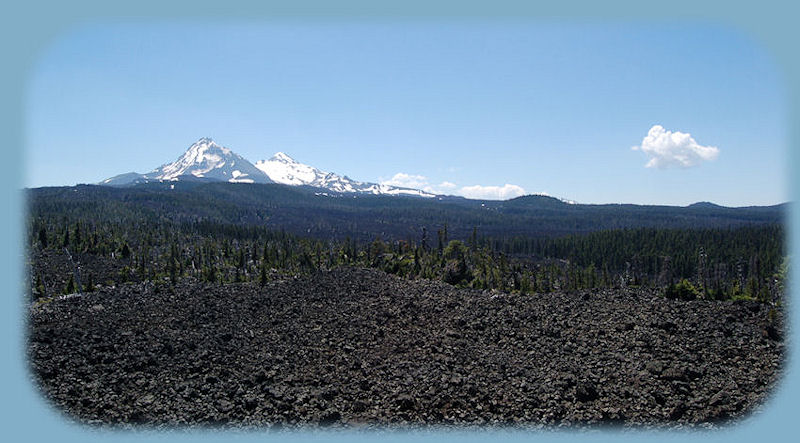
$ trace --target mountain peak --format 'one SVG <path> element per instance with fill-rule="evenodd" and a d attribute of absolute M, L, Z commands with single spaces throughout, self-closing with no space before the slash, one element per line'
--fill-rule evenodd
<path fill-rule="evenodd" d="M 286 163 L 298 163 L 298 162 L 283 152 L 277 152 L 268 160 L 271 161 L 278 161 Z"/>
<path fill-rule="evenodd" d="M 190 153 L 200 152 L 213 151 L 221 152 L 226 155 L 231 153 L 230 149 L 224 147 L 216 143 L 212 138 L 208 137 L 203 137 L 199 139 L 188 148 L 185 155 L 191 155 Z"/>
<path fill-rule="evenodd" d="M 714 203 L 706 201 L 702 201 L 700 202 L 693 203 L 687 206 L 690 208 L 723 208 L 723 207 Z"/>
<path fill-rule="evenodd" d="M 350 193 L 384 195 L 398 195 L 428 197 L 435 197 L 434 195 L 420 190 L 359 181 L 324 171 L 297 161 L 284 152 L 277 152 L 267 160 L 260 160 L 254 164 L 227 148 L 217 144 L 211 137 L 203 137 L 194 142 L 175 162 L 167 163 L 145 174 L 132 173 L 124 174 L 107 179 L 102 184 L 117 186 L 152 180 L 164 181 L 191 180 L 201 179 L 239 183 L 275 183 L 298 186 L 308 186 L 321 188 L 340 193 Z"/>
<path fill-rule="evenodd" d="M 266 183 L 272 182 L 266 176 L 248 161 L 229 149 L 218 144 L 209 137 L 202 137 L 194 143 L 174 162 L 165 164 L 149 173 L 143 175 L 144 178 L 162 180 L 177 180 L 184 175 L 223 181 L 253 183 L 253 182 Z"/>

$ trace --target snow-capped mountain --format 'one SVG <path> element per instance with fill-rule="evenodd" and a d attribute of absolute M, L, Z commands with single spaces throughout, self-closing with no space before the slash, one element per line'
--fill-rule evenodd
<path fill-rule="evenodd" d="M 269 159 L 257 161 L 254 166 L 264 172 L 273 182 L 290 185 L 303 185 L 321 188 L 340 193 L 348 193 L 398 195 L 404 195 L 426 197 L 432 197 L 436 195 L 419 190 L 365 182 L 359 182 L 348 177 L 322 171 L 314 167 L 300 163 L 283 152 L 279 152 Z"/>
<path fill-rule="evenodd" d="M 209 138 L 202 138 L 193 144 L 174 162 L 165 164 L 145 174 L 131 172 L 118 175 L 102 181 L 100 185 L 122 186 L 153 181 L 205 180 L 241 183 L 277 183 L 295 186 L 312 186 L 338 193 L 350 193 L 384 195 L 397 195 L 431 197 L 436 195 L 419 190 L 353 180 L 348 177 L 322 171 L 314 167 L 297 162 L 284 153 L 279 152 L 269 159 L 260 161 L 254 164 L 227 148 L 219 145 Z"/>
<path fill-rule="evenodd" d="M 264 176 L 252 163 L 228 149 L 217 144 L 209 138 L 201 138 L 190 147 L 179 159 L 174 162 L 163 165 L 146 175 L 153 178 L 163 180 L 176 180 L 179 176 L 191 175 L 195 177 L 200 177 L 238 183 L 270 183 L 269 178 Z"/>
<path fill-rule="evenodd" d="M 111 177 L 97 184 L 103 185 L 116 186 L 123 186 L 137 183 L 147 181 L 144 175 L 139 173 L 133 172 L 128 172 Z"/>
<path fill-rule="evenodd" d="M 113 185 L 122 185 L 146 181 L 161 180 L 172 181 L 195 178 L 238 183 L 272 183 L 270 179 L 250 162 L 227 148 L 219 145 L 209 138 L 201 138 L 187 149 L 185 153 L 174 162 L 165 164 L 145 174 L 129 173 L 119 175 L 105 180 L 100 184 Z"/>
<path fill-rule="evenodd" d="M 268 175 L 271 179 L 277 183 L 292 185 L 308 185 L 321 187 L 325 186 L 319 186 L 325 179 L 326 173 L 314 167 L 302 164 L 296 161 L 283 152 L 278 152 L 274 156 L 267 160 L 260 160 L 255 163 L 255 167 Z"/>

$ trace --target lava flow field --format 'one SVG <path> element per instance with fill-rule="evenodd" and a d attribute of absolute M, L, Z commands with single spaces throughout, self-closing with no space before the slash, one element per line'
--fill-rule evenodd
<path fill-rule="evenodd" d="M 78 422 L 112 426 L 359 427 L 406 426 L 692 426 L 730 422 L 759 410 L 780 380 L 785 353 L 781 311 L 759 303 L 668 300 L 643 290 L 628 289 L 524 295 L 457 288 L 429 280 L 404 280 L 375 270 L 343 268 L 304 277 L 279 279 L 262 286 L 250 283 L 213 285 L 186 279 L 174 286 L 137 283 L 98 288 L 94 293 L 37 303 L 30 308 L 27 350 L 32 380 L 52 406 Z"/>

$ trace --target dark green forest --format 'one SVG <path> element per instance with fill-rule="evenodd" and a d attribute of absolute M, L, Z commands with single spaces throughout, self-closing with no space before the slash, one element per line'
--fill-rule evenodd
<path fill-rule="evenodd" d="M 782 294 L 787 265 L 783 221 L 784 206 L 760 208 L 726 208 L 705 204 L 686 207 L 619 205 L 570 205 L 548 197 L 533 196 L 502 202 L 485 202 L 470 200 L 434 201 L 415 198 L 320 196 L 311 189 L 292 189 L 281 185 L 183 185 L 178 189 L 155 185 L 121 189 L 89 186 L 29 189 L 28 241 L 31 294 L 36 299 L 130 282 L 149 282 L 158 286 L 173 285 L 183 278 L 193 278 L 216 284 L 246 282 L 265 284 L 270 280 L 345 266 L 372 267 L 405 278 L 439 279 L 456 286 L 534 294 L 552 291 L 570 291 L 626 287 L 651 288 L 670 298 L 727 300 L 744 298 L 770 302 Z"/>
<path fill-rule="evenodd" d="M 371 241 L 378 237 L 388 240 L 420 241 L 422 227 L 433 233 L 447 222 L 449 235 L 454 239 L 467 239 L 477 227 L 480 236 L 502 238 L 518 237 L 539 238 L 630 228 L 721 228 L 783 223 L 787 204 L 764 207 L 729 208 L 703 203 L 683 207 L 619 204 L 590 205 L 565 203 L 553 197 L 530 195 L 505 201 L 473 200 L 456 197 L 425 198 L 340 194 L 315 188 L 267 184 L 263 185 L 196 182 L 170 182 L 145 184 L 121 188 L 88 185 L 32 189 L 27 191 L 31 217 L 64 215 L 72 220 L 100 223 L 148 223 L 159 222 L 184 223 L 207 222 L 244 226 L 258 226 L 284 231 L 304 237 L 323 239 L 343 239 L 348 236 L 362 242 Z"/>

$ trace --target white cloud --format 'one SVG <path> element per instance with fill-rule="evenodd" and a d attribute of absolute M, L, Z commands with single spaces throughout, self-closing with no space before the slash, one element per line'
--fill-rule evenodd
<path fill-rule="evenodd" d="M 380 184 L 409 188 L 418 189 L 435 194 L 453 194 L 453 190 L 458 187 L 455 183 L 444 181 L 437 185 L 429 184 L 427 177 L 420 175 L 409 174 L 401 172 L 394 175 L 391 179 L 381 181 Z"/>
<path fill-rule="evenodd" d="M 400 172 L 394 175 L 391 179 L 383 181 L 379 184 L 401 187 L 420 189 L 429 185 L 426 177 L 419 175 L 413 175 Z"/>
<path fill-rule="evenodd" d="M 401 172 L 394 175 L 391 179 L 381 181 L 380 184 L 418 189 L 435 194 L 439 194 L 456 195 L 474 199 L 499 200 L 504 200 L 517 197 L 526 194 L 525 190 L 519 186 L 511 184 L 506 184 L 502 186 L 488 186 L 476 185 L 460 187 L 456 184 L 448 181 L 444 181 L 438 184 L 430 184 L 426 176 L 403 173 Z"/>
<path fill-rule="evenodd" d="M 511 184 L 506 184 L 503 186 L 487 186 L 475 185 L 462 187 L 459 191 L 459 195 L 469 198 L 477 199 L 498 200 L 505 200 L 525 195 L 525 190 L 519 186 Z"/>
<path fill-rule="evenodd" d="M 655 167 L 660 168 L 665 168 L 673 166 L 682 167 L 689 167 L 697 165 L 704 161 L 710 161 L 716 159 L 719 154 L 719 148 L 711 146 L 703 146 L 697 143 L 690 133 L 674 132 L 666 130 L 660 125 L 654 125 L 642 141 L 641 145 L 632 147 L 633 150 L 640 150 L 651 157 L 645 166 L 649 168 Z"/>

